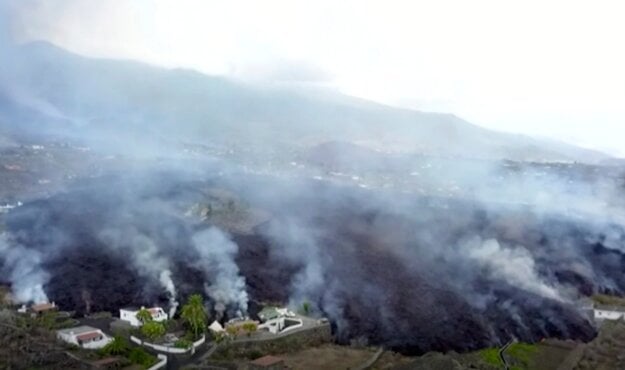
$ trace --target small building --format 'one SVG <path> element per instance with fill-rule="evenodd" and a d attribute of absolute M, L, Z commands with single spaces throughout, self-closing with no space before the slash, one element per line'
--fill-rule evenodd
<path fill-rule="evenodd" d="M 59 330 L 57 332 L 57 337 L 62 340 L 68 343 L 80 346 L 80 347 L 88 349 L 97 349 L 102 348 L 113 340 L 99 329 L 88 326 L 80 326 L 78 327 Z"/>
<path fill-rule="evenodd" d="M 141 307 L 140 309 L 134 308 L 126 308 L 120 309 L 120 319 L 129 322 L 131 326 L 138 327 L 142 325 L 141 321 L 137 317 L 138 312 L 146 307 Z M 147 308 L 147 310 L 151 316 L 153 321 L 161 322 L 167 320 L 168 316 L 164 309 L 160 307 Z"/>
<path fill-rule="evenodd" d="M 42 314 L 47 312 L 56 311 L 58 308 L 54 302 L 49 303 L 45 302 L 47 303 L 41 303 L 32 305 L 31 307 L 31 311 L 37 314 Z"/>
<path fill-rule="evenodd" d="M 285 363 L 283 359 L 275 356 L 268 355 L 256 359 L 251 361 L 248 368 L 251 370 L 282 370 L 286 369 Z"/>
<path fill-rule="evenodd" d="M 617 320 L 625 317 L 625 307 L 621 306 L 617 306 L 603 305 L 598 304 L 593 307 L 594 317 L 595 320 Z"/>
<path fill-rule="evenodd" d="M 29 307 L 23 305 L 17 309 L 17 312 L 27 314 L 25 313 L 30 313 L 33 315 L 39 315 L 43 314 L 47 312 L 52 312 L 58 310 L 58 308 L 54 302 L 51 303 L 46 302 L 34 304 Z"/>
<path fill-rule="evenodd" d="M 214 333 L 221 333 L 225 331 L 225 330 L 221 324 L 217 321 L 215 320 L 208 326 L 209 330 Z"/>
<path fill-rule="evenodd" d="M 299 318 L 295 317 L 279 317 L 266 321 L 262 324 L 258 326 L 258 330 L 265 330 L 273 334 L 278 334 L 288 330 L 292 330 L 303 326 L 303 320 Z"/>
<path fill-rule="evenodd" d="M 281 317 L 295 317 L 296 315 L 291 311 L 287 308 L 283 308 L 277 307 L 269 306 L 263 308 L 258 314 L 258 318 L 263 322 L 264 322 Z"/>

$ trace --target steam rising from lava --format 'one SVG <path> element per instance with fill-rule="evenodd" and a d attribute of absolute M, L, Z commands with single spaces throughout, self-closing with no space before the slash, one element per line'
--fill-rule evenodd
<path fill-rule="evenodd" d="M 6 233 L 0 233 L 0 255 L 3 256 L 3 267 L 0 271 L 6 274 L 12 284 L 12 288 L 15 300 L 19 302 L 38 302 L 36 303 L 48 302 L 48 298 L 43 288 L 49 278 L 49 274 L 42 268 L 43 258 L 42 253 L 36 250 L 27 248 L 20 244 L 9 241 Z"/>
<path fill-rule="evenodd" d="M 207 295 L 212 298 L 215 303 L 214 308 L 220 319 L 223 315 L 227 307 L 235 307 L 237 316 L 247 313 L 248 303 L 248 297 L 245 287 L 245 280 L 239 273 L 239 269 L 234 259 L 238 251 L 237 245 L 229 239 L 217 228 L 213 227 L 199 232 L 193 236 L 193 245 L 197 253 L 198 259 L 190 263 L 205 273 L 207 282 L 205 289 Z"/>

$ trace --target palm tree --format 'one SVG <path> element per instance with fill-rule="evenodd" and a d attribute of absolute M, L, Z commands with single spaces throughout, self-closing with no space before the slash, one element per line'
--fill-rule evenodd
<path fill-rule="evenodd" d="M 152 321 L 152 316 L 150 312 L 146 309 L 145 308 L 141 308 L 137 314 L 136 316 L 139 321 L 144 324 L 150 321 Z"/>
<path fill-rule="evenodd" d="M 123 355 L 127 353 L 130 347 L 129 347 L 128 343 L 124 337 L 116 335 L 111 342 L 110 342 L 102 349 L 103 353 L 110 355 Z"/>
<path fill-rule="evenodd" d="M 205 310 L 202 296 L 198 294 L 194 294 L 189 297 L 187 303 L 183 307 L 181 313 L 181 317 L 186 323 L 190 328 L 194 334 L 195 338 L 198 337 L 200 332 L 203 331 L 207 324 L 208 317 Z"/>

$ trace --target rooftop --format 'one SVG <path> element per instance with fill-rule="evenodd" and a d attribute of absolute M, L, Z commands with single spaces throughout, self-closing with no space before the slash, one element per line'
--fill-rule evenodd
<path fill-rule="evenodd" d="M 615 305 L 609 305 L 599 304 L 595 304 L 594 307 L 595 310 L 613 311 L 617 312 L 621 312 L 625 313 L 625 306 Z"/>
<path fill-rule="evenodd" d="M 132 312 L 137 312 L 141 310 L 141 309 L 145 309 L 149 311 L 153 315 L 158 313 L 159 310 L 163 310 L 164 311 L 161 307 L 156 306 L 152 307 L 139 307 L 129 306 L 131 307 L 126 307 L 120 308 L 120 310 Z"/>
<path fill-rule="evenodd" d="M 279 317 L 280 315 L 277 308 L 275 307 L 264 307 L 258 314 L 259 318 L 263 319 L 264 320 L 271 320 L 271 319 Z"/>
<path fill-rule="evenodd" d="M 60 330 L 56 331 L 59 333 L 66 334 L 74 333 L 72 334 L 79 336 L 83 334 L 94 332 L 99 332 L 99 329 L 89 326 L 84 325 L 82 326 L 81 326 L 70 328 Z"/>
<path fill-rule="evenodd" d="M 40 312 L 56 309 L 56 305 L 53 303 L 41 303 L 39 304 L 35 304 L 31 306 L 31 309 L 35 312 Z"/>
<path fill-rule="evenodd" d="M 83 341 L 89 341 L 98 338 L 99 338 L 103 335 L 98 331 L 93 331 L 91 332 L 90 332 L 79 335 L 76 336 L 77 339 Z"/>

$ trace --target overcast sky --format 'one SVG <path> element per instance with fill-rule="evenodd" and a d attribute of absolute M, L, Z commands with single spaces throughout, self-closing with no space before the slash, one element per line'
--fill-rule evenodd
<path fill-rule="evenodd" d="M 174 0 L 8 0 L 13 37 L 21 41 L 44 39 L 83 55 L 138 59 L 157 65 L 191 67 L 210 74 L 219 74 L 256 82 L 292 82 L 324 85 L 354 95 L 394 105 L 430 111 L 451 112 L 480 125 L 501 130 L 549 137 L 625 155 L 625 4 L 621 1 L 532 1 L 481 1 L 449 0 L 413 1 L 317 0 L 313 1 L 277 0 L 250 1 Z"/>

